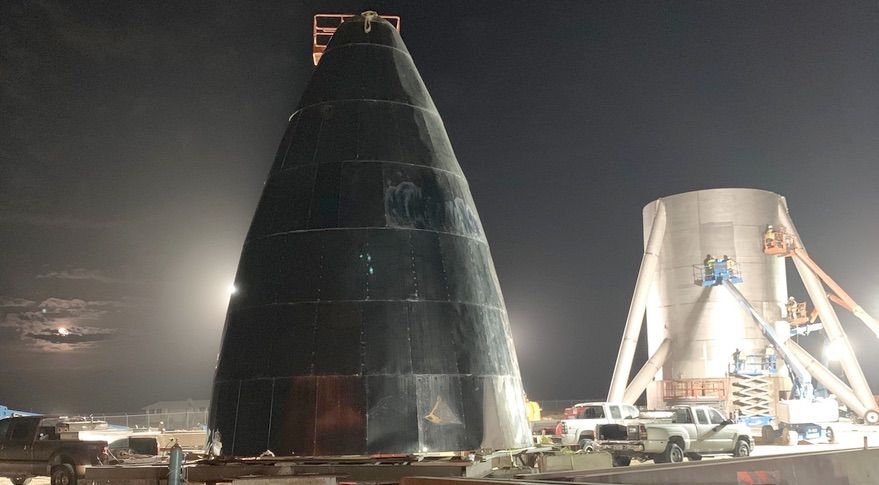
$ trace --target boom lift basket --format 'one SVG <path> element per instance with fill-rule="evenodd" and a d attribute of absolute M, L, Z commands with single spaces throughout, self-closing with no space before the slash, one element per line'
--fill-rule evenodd
<path fill-rule="evenodd" d="M 769 225 L 764 233 L 763 244 L 763 252 L 767 255 L 786 255 L 795 249 L 794 240 L 793 236 L 789 233 L 785 227 L 781 226 L 774 227 Z"/>
<path fill-rule="evenodd" d="M 719 260 L 712 260 L 712 262 L 699 265 L 693 265 L 694 284 L 698 286 L 708 287 L 721 285 L 724 279 L 728 279 L 732 282 L 737 284 L 743 281 L 740 270 L 734 260 L 730 259 L 721 259 Z"/>

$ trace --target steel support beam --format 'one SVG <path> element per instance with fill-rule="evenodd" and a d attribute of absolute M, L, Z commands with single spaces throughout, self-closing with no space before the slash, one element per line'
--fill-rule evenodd
<path fill-rule="evenodd" d="M 644 391 L 659 370 L 664 364 L 669 352 L 671 340 L 667 337 L 639 371 L 626 389 L 621 402 L 628 404 L 634 404 Z"/>
<path fill-rule="evenodd" d="M 864 416 L 871 410 L 864 406 L 849 386 L 843 382 L 804 349 L 791 339 L 788 339 L 785 343 L 785 348 L 793 354 L 808 371 L 813 376 L 841 401 L 853 412 L 860 416 Z"/>
<path fill-rule="evenodd" d="M 813 304 L 817 310 L 822 322 L 829 344 L 840 351 L 840 363 L 852 390 L 860 402 L 862 408 L 875 409 L 876 405 L 875 399 L 857 359 L 853 349 L 832 306 L 820 279 L 808 266 L 805 262 L 797 257 L 793 257 L 793 261 Z M 808 254 L 790 217 L 785 198 L 780 198 L 778 214 L 780 222 L 785 225 L 794 237 L 799 248 L 803 253 Z"/>
<path fill-rule="evenodd" d="M 659 261 L 659 254 L 662 247 L 666 226 L 666 210 L 661 198 L 657 203 L 656 212 L 642 259 L 621 342 L 607 398 L 608 402 L 622 402 L 631 370 L 637 343 L 643 323 L 649 291 L 657 272 Z"/>

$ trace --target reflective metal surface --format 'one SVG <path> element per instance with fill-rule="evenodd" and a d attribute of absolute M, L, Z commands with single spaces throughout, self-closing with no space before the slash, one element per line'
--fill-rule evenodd
<path fill-rule="evenodd" d="M 736 260 L 744 281 L 736 286 L 753 306 L 771 323 L 783 319 L 782 309 L 787 295 L 784 259 L 762 254 L 762 236 L 767 224 L 778 224 L 778 195 L 767 191 L 735 188 L 703 190 L 664 197 L 662 201 L 667 211 L 667 223 L 658 274 L 648 299 L 647 314 L 648 352 L 652 355 L 666 337 L 672 341 L 668 357 L 656 379 L 718 378 L 725 377 L 734 352 L 738 348 L 743 354 L 762 353 L 768 344 L 753 321 L 722 288 L 704 289 L 693 284 L 692 265 L 701 264 L 708 253 L 716 257 L 727 255 Z M 643 208 L 645 233 L 650 229 L 655 212 L 657 201 Z M 655 387 L 648 391 L 648 403 L 655 402 Z"/>
<path fill-rule="evenodd" d="M 277 455 L 327 455 L 442 452 L 527 446 L 530 440 L 520 377 L 504 303 L 485 236 L 468 187 L 434 105 L 397 31 L 384 21 L 356 17 L 338 28 L 290 121 L 245 242 L 235 283 L 238 291 L 230 303 L 214 385 L 210 428 L 224 455 L 249 456 L 270 450 Z"/>

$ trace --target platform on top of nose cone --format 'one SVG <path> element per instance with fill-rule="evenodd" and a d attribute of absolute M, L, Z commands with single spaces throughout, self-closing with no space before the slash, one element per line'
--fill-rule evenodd
<path fill-rule="evenodd" d="M 329 101 L 359 100 L 388 101 L 410 105 L 436 113 L 436 109 L 430 96 L 398 31 L 386 20 L 376 17 L 367 22 L 361 14 L 346 21 L 339 27 L 329 43 L 301 100 L 298 109 Z"/>

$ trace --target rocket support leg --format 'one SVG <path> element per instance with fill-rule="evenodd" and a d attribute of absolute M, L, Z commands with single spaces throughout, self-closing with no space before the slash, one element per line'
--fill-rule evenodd
<path fill-rule="evenodd" d="M 819 277 L 812 272 L 808 265 L 798 257 L 793 258 L 796 268 L 813 303 L 819 314 L 830 345 L 840 350 L 840 363 L 855 395 L 861 403 L 862 408 L 871 409 L 876 409 L 875 399 L 862 370 L 858 363 L 853 349 L 829 300 Z M 800 244 L 802 253 L 806 251 L 789 215 L 786 201 L 782 198 L 779 202 L 778 214 L 781 223 L 787 226 Z"/>
<path fill-rule="evenodd" d="M 666 228 L 666 211 L 663 201 L 658 200 L 655 215 L 643 256 L 632 300 L 630 306 L 607 398 L 608 402 L 622 402 L 632 365 L 633 358 L 643 322 L 649 290 L 657 272 L 659 261 L 659 255 L 662 245 Z"/>
<path fill-rule="evenodd" d="M 789 339 L 785 343 L 785 348 L 793 354 L 808 371 L 813 376 L 831 392 L 837 396 L 850 410 L 860 416 L 865 416 L 870 412 L 874 412 L 875 406 L 866 407 L 849 387 L 794 341 Z"/>
<path fill-rule="evenodd" d="M 644 391 L 659 370 L 664 364 L 669 352 L 671 340 L 667 337 L 661 344 L 636 375 L 626 389 L 621 402 L 628 404 L 634 404 Z"/>

